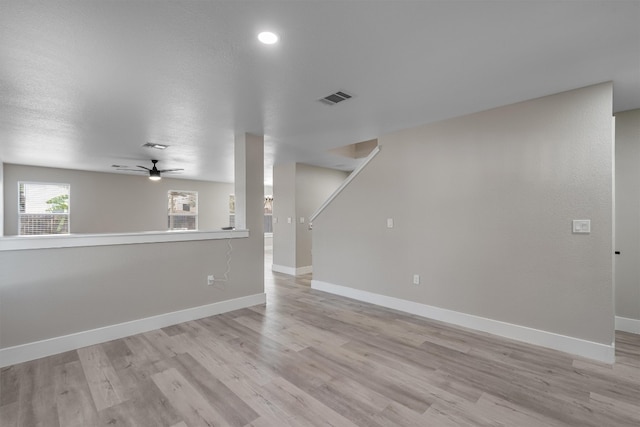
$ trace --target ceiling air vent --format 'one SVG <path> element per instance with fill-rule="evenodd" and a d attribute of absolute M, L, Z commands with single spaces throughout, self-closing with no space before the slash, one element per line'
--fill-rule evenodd
<path fill-rule="evenodd" d="M 352 95 L 349 94 L 343 91 L 339 91 L 318 100 L 321 102 L 328 105 L 334 105 L 338 103 L 346 100 L 352 98 Z"/>
<path fill-rule="evenodd" d="M 152 148 L 156 149 L 163 150 L 169 147 L 169 146 L 164 144 L 160 144 L 148 142 L 142 145 L 143 147 Z"/>

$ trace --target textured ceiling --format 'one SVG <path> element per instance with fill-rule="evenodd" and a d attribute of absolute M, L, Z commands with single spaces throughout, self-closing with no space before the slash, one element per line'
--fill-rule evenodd
<path fill-rule="evenodd" d="M 329 149 L 371 139 L 395 130 L 605 81 L 613 81 L 615 112 L 640 107 L 640 1 L 258 1 L 26 1 L 0 0 L 0 158 L 3 162 L 112 172 L 111 164 L 133 166 L 157 157 L 161 168 L 185 168 L 182 178 L 233 181 L 233 133 L 248 132 L 265 135 L 265 165 L 268 171 L 274 162 L 299 162 L 349 169 L 352 161 L 327 153 Z M 332 107 L 316 101 L 338 90 L 346 90 L 355 97 Z M 257 32 L 268 29 L 279 33 L 281 42 L 267 47 L 256 40 Z M 170 148 L 162 152 L 140 147 L 146 142 L 169 144 Z"/>

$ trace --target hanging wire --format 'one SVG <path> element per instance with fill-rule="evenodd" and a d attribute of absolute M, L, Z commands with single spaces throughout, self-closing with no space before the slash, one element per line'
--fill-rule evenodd
<path fill-rule="evenodd" d="M 224 274 L 224 279 L 215 279 L 214 277 L 214 282 L 228 282 L 231 269 L 231 255 L 233 250 L 231 242 L 231 239 L 228 239 L 228 249 L 226 253 L 226 270 Z"/>

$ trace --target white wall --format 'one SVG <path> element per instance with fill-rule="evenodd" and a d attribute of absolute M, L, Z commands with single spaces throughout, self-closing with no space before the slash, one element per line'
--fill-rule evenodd
<path fill-rule="evenodd" d="M 5 164 L 4 175 L 5 235 L 15 235 L 18 231 L 18 182 L 22 181 L 67 183 L 71 185 L 71 195 L 70 224 L 72 233 L 103 233 L 167 230 L 167 191 L 172 190 L 189 190 L 198 191 L 199 213 L 199 230 L 213 230 L 228 226 L 228 196 L 234 192 L 234 184 L 189 180 L 175 179 L 164 177 L 159 181 L 151 181 L 145 176 L 105 173 Z"/>
<path fill-rule="evenodd" d="M 616 265 L 616 300 L 616 315 L 624 320 L 618 319 L 619 328 L 631 332 L 640 333 L 640 161 L 640 109 L 616 114 L 616 249 L 622 253 L 615 257 Z"/>
<path fill-rule="evenodd" d="M 605 83 L 390 134 L 378 139 L 383 150 L 314 222 L 313 239 L 314 281 L 341 286 L 573 338 L 604 345 L 611 357 L 614 328 L 612 261 L 612 84 Z M 591 219 L 592 234 L 577 235 L 570 232 L 572 219 Z M 420 274 L 421 285 L 412 285 L 412 274 Z M 386 218 L 395 218 L 395 228 L 386 228 Z"/>

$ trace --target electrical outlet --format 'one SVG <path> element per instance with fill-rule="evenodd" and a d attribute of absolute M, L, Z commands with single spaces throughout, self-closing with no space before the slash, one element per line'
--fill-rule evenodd
<path fill-rule="evenodd" d="M 213 285 L 214 283 L 214 275 L 208 275 L 207 278 L 207 284 L 209 285 Z"/>
<path fill-rule="evenodd" d="M 413 284 L 415 285 L 419 285 L 420 283 L 420 278 L 419 274 L 414 274 L 413 277 Z"/>

